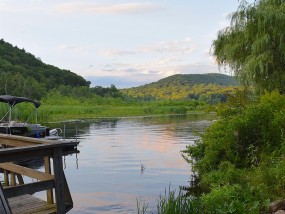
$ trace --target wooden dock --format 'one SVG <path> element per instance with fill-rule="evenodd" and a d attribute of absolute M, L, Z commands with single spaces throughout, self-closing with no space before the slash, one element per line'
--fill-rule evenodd
<path fill-rule="evenodd" d="M 54 213 L 61 214 L 66 213 L 73 207 L 73 203 L 63 169 L 63 165 L 62 156 L 78 152 L 77 149 L 78 142 L 68 141 L 54 141 L 32 138 L 10 135 L 0 134 L 0 144 L 2 144 L 2 149 L 0 149 L 0 171 L 3 175 L 4 178 L 3 183 L 0 183 L 0 213 L 6 214 L 10 213 L 17 214 L 47 214 Z M 33 159 L 44 159 L 44 172 L 19 165 L 17 163 Z M 46 200 L 44 200 L 34 197 L 33 194 L 41 191 L 46 191 Z M 28 183 L 24 183 L 23 175 L 24 176 L 31 178 L 32 182 Z M 51 159 L 52 161 L 53 167 L 51 167 Z M 51 172 L 51 168 L 53 168 L 53 173 Z"/>

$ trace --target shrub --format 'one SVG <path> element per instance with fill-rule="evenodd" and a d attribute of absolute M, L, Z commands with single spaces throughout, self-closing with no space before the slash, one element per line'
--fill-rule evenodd
<path fill-rule="evenodd" d="M 241 94 L 237 95 L 236 103 L 232 100 L 221 108 L 220 114 L 221 118 L 205 131 L 201 136 L 201 140 L 190 146 L 189 145 L 183 155 L 194 160 L 192 162 L 194 172 L 198 177 L 195 188 L 200 188 L 201 198 L 205 208 L 213 209 L 217 213 L 258 213 L 265 210 L 270 201 L 283 198 L 285 197 L 284 191 L 285 169 L 285 157 L 284 153 L 285 145 L 284 135 L 285 129 L 285 97 L 275 91 L 270 93 L 266 93 L 256 101 L 244 101 L 246 97 Z M 190 190 L 195 187 L 190 187 Z"/>

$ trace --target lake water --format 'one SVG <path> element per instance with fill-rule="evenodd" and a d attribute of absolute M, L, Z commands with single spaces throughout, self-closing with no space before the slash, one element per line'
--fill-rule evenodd
<path fill-rule="evenodd" d="M 115 213 L 137 213 L 136 204 L 138 200 L 148 204 L 148 211 L 155 210 L 157 200 L 160 194 L 164 194 L 165 190 L 169 188 L 179 190 L 179 186 L 184 186 L 189 184 L 190 174 L 190 165 L 182 158 L 180 150 L 185 149 L 186 145 L 192 144 L 197 137 L 193 132 L 201 132 L 210 124 L 210 120 L 214 118 L 214 115 L 196 114 L 181 116 L 174 116 L 131 118 L 92 120 L 86 120 L 70 122 L 65 122 L 66 137 L 75 134 L 68 132 L 77 126 L 80 143 L 78 148 L 80 154 L 65 157 L 65 173 L 74 203 L 74 207 L 69 213 L 77 214 L 98 213 L 108 214 Z M 60 125 L 63 129 L 63 124 L 50 124 L 50 126 L 56 126 Z"/>

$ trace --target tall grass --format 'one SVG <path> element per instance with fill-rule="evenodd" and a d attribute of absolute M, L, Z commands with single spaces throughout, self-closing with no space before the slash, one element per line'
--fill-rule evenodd
<path fill-rule="evenodd" d="M 165 114 L 184 114 L 188 111 L 198 110 L 205 109 L 205 103 L 196 101 L 186 100 L 183 101 L 179 100 L 167 100 L 145 101 L 125 100 L 121 97 L 117 98 L 109 97 L 101 97 L 93 94 L 87 97 L 74 97 L 64 96 L 59 93 L 50 94 L 41 100 L 42 104 L 41 111 L 41 118 L 49 121 L 63 119 L 91 118 L 104 117 L 116 117 L 139 116 L 145 116 Z"/>
<path fill-rule="evenodd" d="M 171 100 L 147 101 L 128 101 L 118 98 L 93 96 L 87 97 L 79 97 L 77 98 L 65 96 L 56 93 L 41 99 L 41 106 L 38 111 L 38 122 L 42 122 L 55 121 L 65 119 L 97 118 L 100 117 L 118 117 L 141 116 L 163 115 L 168 114 L 185 114 L 189 111 L 201 110 L 205 108 L 204 103 L 197 103 L 197 101 L 175 101 Z M 33 111 L 34 107 L 31 103 L 21 103 L 15 107 L 15 120 L 25 121 Z M 7 105 L 3 104 L 6 108 L 0 106 L 0 117 L 4 116 L 4 112 L 8 110 Z M 35 122 L 35 112 L 30 122 Z"/>
<path fill-rule="evenodd" d="M 40 111 L 40 118 L 45 120 L 49 120 L 63 119 L 86 118 L 109 117 L 117 117 L 138 116 L 145 116 L 165 114 L 186 114 L 187 110 L 185 107 L 157 106 L 101 106 L 71 105 L 72 106 L 66 105 L 56 105 L 54 106 L 43 106 Z"/>
<path fill-rule="evenodd" d="M 140 199 L 136 199 L 137 203 L 137 208 L 138 214 L 142 214 L 146 213 L 146 212 L 148 208 L 148 204 L 142 203 L 141 198 Z"/>
<path fill-rule="evenodd" d="M 200 199 L 183 195 L 182 191 L 181 191 L 177 194 L 175 190 L 170 190 L 170 187 L 169 190 L 165 190 L 165 191 L 164 195 L 160 195 L 158 199 L 157 205 L 157 209 L 154 211 L 148 211 L 148 205 L 142 204 L 137 202 L 138 212 L 138 214 L 145 214 L 149 213 L 154 214 L 199 214 L 203 213 L 203 211 L 202 204 Z"/>
<path fill-rule="evenodd" d="M 197 199 L 192 197 L 187 197 L 183 195 L 181 191 L 180 190 L 178 195 L 176 195 L 176 191 L 170 190 L 169 188 L 169 192 L 165 191 L 165 195 L 160 195 L 159 200 L 158 198 L 157 213 L 160 214 L 188 214 L 201 213 L 202 209 L 201 210 L 202 207 L 200 202 L 201 201 Z"/>

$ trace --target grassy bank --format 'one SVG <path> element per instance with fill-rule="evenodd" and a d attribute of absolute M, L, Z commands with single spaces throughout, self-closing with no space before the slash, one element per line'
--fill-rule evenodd
<path fill-rule="evenodd" d="M 159 196 L 156 207 L 149 207 L 149 205 L 141 201 L 141 199 L 137 199 L 137 208 L 138 214 L 155 214 L 153 213 L 162 214 L 196 214 L 203 213 L 203 209 L 201 201 L 199 198 L 190 197 L 186 197 L 180 190 L 178 194 L 175 190 L 171 190 L 169 187 L 168 192 L 166 189 L 164 194 Z"/>
<path fill-rule="evenodd" d="M 181 115 L 189 113 L 189 112 L 202 111 L 206 108 L 206 104 L 203 102 L 187 100 L 189 101 L 172 100 L 148 101 L 141 101 L 125 100 L 121 98 L 112 98 L 100 97 L 95 95 L 88 97 L 82 97 L 74 98 L 65 96 L 55 93 L 40 100 L 41 105 L 38 111 L 38 122 L 42 123 L 45 122 L 49 122 L 72 119 L 93 118 L 127 117 L 138 116 L 168 115 Z M 13 107 L 13 120 L 26 121 L 28 117 L 30 122 L 35 122 L 35 111 L 33 117 L 29 117 L 34 110 L 33 103 L 22 103 Z M 7 104 L 1 102 L 0 110 L 0 114 L 4 116 L 6 114 L 6 119 L 10 115 L 5 113 L 10 109 Z"/>
<path fill-rule="evenodd" d="M 186 106 L 83 106 L 85 105 L 80 106 L 58 105 L 56 106 L 43 106 L 40 112 L 40 116 L 41 120 L 52 121 L 64 119 L 92 118 L 113 117 L 119 117 L 140 116 L 160 115 L 169 114 L 186 114 L 190 109 Z"/>
<path fill-rule="evenodd" d="M 206 105 L 204 102 L 192 101 L 145 101 L 137 102 L 131 101 L 126 101 L 119 98 L 102 98 L 97 96 L 93 96 L 88 98 L 82 99 L 75 99 L 70 97 L 58 96 L 48 97 L 42 100 L 42 105 L 39 112 L 39 117 L 41 121 L 54 121 L 70 119 L 114 117 L 146 116 L 156 115 L 177 114 L 186 114 L 191 111 L 201 111 L 205 109 Z"/>

